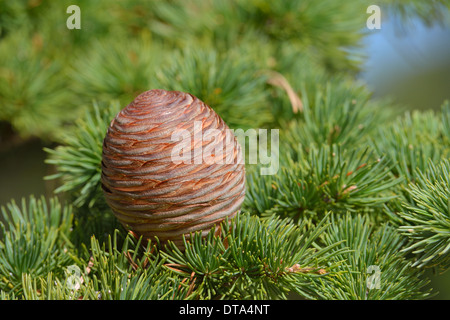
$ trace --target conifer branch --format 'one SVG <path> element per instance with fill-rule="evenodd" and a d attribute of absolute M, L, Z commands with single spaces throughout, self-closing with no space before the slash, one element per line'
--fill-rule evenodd
<path fill-rule="evenodd" d="M 288 299 L 292 294 L 303 299 L 422 299 L 434 297 L 424 269 L 449 270 L 450 231 L 450 107 L 447 100 L 438 111 L 400 111 L 391 101 L 374 99 L 369 91 L 354 79 L 361 66 L 362 56 L 350 54 L 348 49 L 360 46 L 369 1 L 299 0 L 286 1 L 210 0 L 135 1 L 125 0 L 113 5 L 108 1 L 82 1 L 83 29 L 73 32 L 66 27 L 61 14 L 67 7 L 64 1 L 0 1 L 0 129 L 21 138 L 36 137 L 59 144 L 54 148 L 47 147 L 47 164 L 54 166 L 56 173 L 45 178 L 59 182 L 55 193 L 66 200 L 33 196 L 1 206 L 0 222 L 0 300 L 24 300 L 58 299 L 73 300 Z M 184 238 L 184 252 L 172 243 L 164 247 L 159 241 L 148 242 L 123 228 L 107 206 L 100 186 L 103 140 L 111 119 L 140 92 L 156 88 L 189 92 L 211 106 L 232 129 L 276 128 L 280 130 L 279 171 L 272 176 L 259 175 L 261 165 L 246 164 L 246 196 L 240 213 L 203 237 L 198 232 Z M 418 16 L 428 24 L 440 18 L 445 1 L 383 0 L 379 5 L 395 7 L 403 18 Z"/>

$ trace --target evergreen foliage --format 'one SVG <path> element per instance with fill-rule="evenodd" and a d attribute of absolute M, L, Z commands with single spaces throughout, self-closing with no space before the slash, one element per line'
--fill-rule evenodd
<path fill-rule="evenodd" d="M 428 168 L 423 172 L 417 169 L 417 182 L 409 184 L 406 190 L 412 201 L 403 203 L 403 210 L 398 213 L 405 221 L 405 224 L 399 227 L 399 231 L 413 241 L 408 246 L 402 250 L 413 253 L 418 256 L 413 265 L 415 266 L 436 265 L 440 266 L 444 270 L 448 268 L 450 260 L 450 256 L 448 252 L 450 249 L 450 237 L 448 231 L 450 224 L 450 164 L 449 159 L 445 159 L 436 164 L 430 161 Z"/>
<path fill-rule="evenodd" d="M 110 122 L 114 117 L 116 113 L 120 111 L 120 105 L 116 103 L 112 103 L 106 107 L 100 108 L 98 104 L 94 103 L 92 112 L 86 112 L 86 117 L 78 119 L 75 125 L 76 129 L 65 135 L 62 139 L 63 145 L 59 146 L 55 149 L 44 148 L 50 155 L 46 162 L 58 166 L 58 173 L 44 178 L 49 179 L 61 179 L 63 183 L 55 191 L 55 193 L 70 191 L 74 198 L 73 203 L 77 206 L 81 206 L 87 203 L 91 208 L 97 200 L 102 201 L 101 188 L 100 182 L 103 140 Z"/>
<path fill-rule="evenodd" d="M 66 1 L 0 1 L 0 128 L 10 125 L 14 133 L 24 138 L 31 136 L 58 144 L 44 149 L 49 154 L 46 162 L 57 171 L 45 178 L 59 183 L 52 199 L 29 197 L 17 204 L 14 199 L 1 208 L 0 269 L 0 300 L 81 299 L 92 300 L 205 299 L 369 299 L 422 299 L 434 296 L 425 272 L 428 268 L 447 271 L 450 263 L 450 107 L 446 101 L 438 111 L 405 111 L 390 101 L 373 99 L 370 92 L 354 78 L 362 59 L 351 50 L 360 45 L 369 1 L 174 0 L 170 1 L 78 1 L 82 14 L 82 30 L 67 30 L 65 9 L 73 3 Z M 275 175 L 260 175 L 261 164 L 247 164 L 247 189 L 242 211 L 235 219 L 221 223 L 218 233 L 211 231 L 205 239 L 196 233 L 185 242 L 185 252 L 170 244 L 164 247 L 157 242 L 148 243 L 123 230 L 104 201 L 100 181 L 103 137 L 114 115 L 140 92 L 154 88 L 185 91 L 193 94 L 215 109 L 231 128 L 275 128 L 280 130 L 279 169 Z M 439 8 L 447 2 L 399 1 L 380 1 L 395 6 L 406 17 L 417 14 L 428 21 L 439 16 Z"/>
<path fill-rule="evenodd" d="M 169 90 L 189 92 L 210 106 L 215 106 L 214 109 L 222 118 L 227 119 L 227 124 L 231 128 L 240 128 L 245 129 L 259 127 L 272 121 L 269 107 L 266 100 L 265 84 L 266 80 L 264 76 L 259 74 L 259 66 L 237 50 L 218 53 L 216 49 L 207 49 L 189 48 L 180 52 L 175 51 L 166 63 L 165 67 L 157 73 L 159 87 Z M 258 113 L 257 118 L 251 116 Z"/>
<path fill-rule="evenodd" d="M 327 299 L 355 300 L 380 300 L 423 299 L 430 296 L 429 289 L 424 288 L 429 282 L 423 279 L 423 270 L 411 267 L 412 262 L 406 258 L 405 254 L 401 252 L 401 248 L 405 245 L 405 241 L 393 227 L 386 224 L 381 224 L 376 229 L 367 216 L 353 215 L 346 214 L 333 220 L 331 231 L 324 234 L 324 243 L 329 244 L 342 242 L 341 247 L 348 246 L 351 250 L 331 258 L 331 262 L 336 259 L 345 261 L 339 268 L 343 272 L 337 272 L 330 282 L 324 282 L 324 286 L 331 286 L 330 290 L 324 290 Z"/>

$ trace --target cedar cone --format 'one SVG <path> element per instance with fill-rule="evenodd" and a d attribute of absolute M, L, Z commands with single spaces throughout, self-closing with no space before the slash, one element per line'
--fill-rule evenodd
<path fill-rule="evenodd" d="M 156 236 L 162 244 L 173 241 L 179 248 L 183 248 L 183 234 L 188 239 L 190 233 L 200 231 L 205 235 L 227 217 L 233 218 L 239 211 L 245 195 L 245 172 L 240 145 L 231 131 L 222 119 L 207 105 L 191 94 L 176 91 L 150 90 L 139 95 L 112 120 L 103 143 L 102 164 L 102 187 L 107 202 L 117 218 L 126 229 L 147 240 L 153 240 Z"/>

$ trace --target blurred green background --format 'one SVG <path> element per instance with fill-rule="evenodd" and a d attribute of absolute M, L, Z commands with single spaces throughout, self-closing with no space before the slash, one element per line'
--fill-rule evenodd
<path fill-rule="evenodd" d="M 324 1 L 322 6 L 308 4 L 316 13 L 318 21 L 324 21 L 335 14 L 338 18 L 329 20 L 329 26 L 311 23 L 296 26 L 296 21 L 307 21 L 296 14 L 294 5 L 273 5 L 266 1 L 248 1 L 248 6 L 239 0 L 238 10 L 230 12 L 216 1 L 205 1 L 207 9 L 201 8 L 202 1 L 187 1 L 185 5 L 178 1 L 121 2 L 89 1 L 74 2 L 81 7 L 81 30 L 67 30 L 66 25 L 68 1 L 2 1 L 0 6 L 0 205 L 4 205 L 13 198 L 18 199 L 32 194 L 49 196 L 55 188 L 55 181 L 44 181 L 43 177 L 52 173 L 52 167 L 43 163 L 47 156 L 43 148 L 58 145 L 59 137 L 81 113 L 82 108 L 94 99 L 118 99 L 125 104 L 138 92 L 149 89 L 153 82 L 144 77 L 155 77 L 146 66 L 157 63 L 159 56 L 164 56 L 165 46 L 183 48 L 189 42 L 198 41 L 198 45 L 216 38 L 219 44 L 227 44 L 227 38 L 246 30 L 247 23 L 251 25 L 250 47 L 254 34 L 262 31 L 264 41 L 275 38 L 280 42 L 294 42 L 300 37 L 302 46 L 314 46 L 320 62 L 333 72 L 341 72 L 346 69 L 366 84 L 376 97 L 391 97 L 400 104 L 412 109 L 439 108 L 444 99 L 450 99 L 450 16 L 446 2 L 434 11 L 414 0 L 412 6 L 386 5 L 382 7 L 382 22 L 380 30 L 366 30 L 365 25 L 367 1 L 355 9 L 351 1 Z M 450 299 L 450 273 L 435 275 L 430 273 L 433 287 L 440 292 L 437 299 Z M 350 70 L 355 64 L 336 54 L 335 47 L 355 44 L 362 43 L 356 50 L 362 62 L 355 70 Z M 127 75 L 126 63 L 101 65 L 106 56 L 115 62 L 115 57 L 107 55 L 111 47 L 119 51 L 125 50 L 132 67 Z M 147 40 L 161 51 L 151 56 L 141 56 L 143 43 Z M 347 27 L 351 29 L 360 26 L 362 36 L 353 38 Z M 220 11 L 208 17 L 208 5 Z M 354 16 L 354 9 L 360 13 L 356 21 L 346 21 Z M 264 24 L 259 23 L 260 16 L 265 14 Z M 259 11 L 251 11 L 250 5 L 258 7 Z M 302 36 L 311 31 L 312 37 Z M 407 1 L 393 1 L 398 5 Z M 147 39 L 136 43 L 134 39 Z"/>

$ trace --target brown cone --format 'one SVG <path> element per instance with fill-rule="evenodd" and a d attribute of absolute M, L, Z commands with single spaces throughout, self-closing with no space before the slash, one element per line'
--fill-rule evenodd
<path fill-rule="evenodd" d="M 102 185 L 107 202 L 120 222 L 129 230 L 145 239 L 150 240 L 157 236 L 161 244 L 171 240 L 179 247 L 183 246 L 182 236 L 201 230 L 205 235 L 227 217 L 233 218 L 239 211 L 245 195 L 245 170 L 239 143 L 222 119 L 208 106 L 194 96 L 183 92 L 159 90 L 151 90 L 141 94 L 114 118 L 104 139 L 102 159 Z"/>

